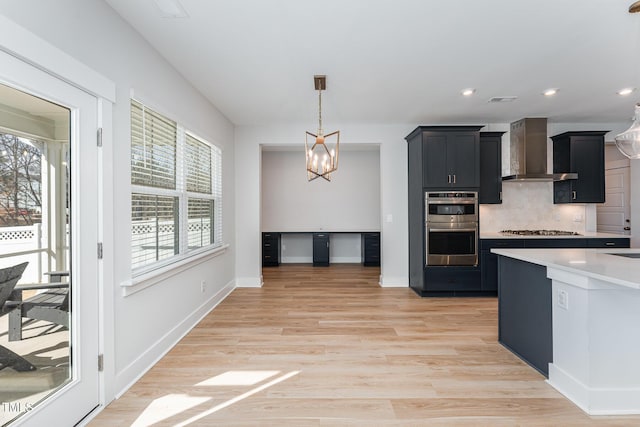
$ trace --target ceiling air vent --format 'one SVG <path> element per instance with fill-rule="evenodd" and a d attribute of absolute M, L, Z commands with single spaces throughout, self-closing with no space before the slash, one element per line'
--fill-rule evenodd
<path fill-rule="evenodd" d="M 488 103 L 499 103 L 512 102 L 516 100 L 518 96 L 502 96 L 498 97 L 493 97 L 488 100 Z"/>

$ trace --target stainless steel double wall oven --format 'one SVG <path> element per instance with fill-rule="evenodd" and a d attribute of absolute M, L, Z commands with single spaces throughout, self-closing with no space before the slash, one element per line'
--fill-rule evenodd
<path fill-rule="evenodd" d="M 464 191 L 458 192 L 437 192 L 427 191 L 425 195 L 425 239 L 426 253 L 425 266 L 445 266 L 449 265 L 466 266 L 473 266 L 478 265 L 478 197 L 477 192 Z"/>

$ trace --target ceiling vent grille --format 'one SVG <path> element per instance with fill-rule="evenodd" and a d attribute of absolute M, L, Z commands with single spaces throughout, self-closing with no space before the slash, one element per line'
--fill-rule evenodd
<path fill-rule="evenodd" d="M 502 96 L 498 97 L 493 97 L 488 100 L 488 103 L 499 103 L 512 102 L 516 100 L 518 96 Z"/>

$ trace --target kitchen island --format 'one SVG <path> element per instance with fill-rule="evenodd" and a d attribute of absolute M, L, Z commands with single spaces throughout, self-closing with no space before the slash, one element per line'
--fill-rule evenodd
<path fill-rule="evenodd" d="M 640 249 L 613 249 L 491 249 L 499 258 L 500 341 L 517 354 L 542 372 L 545 356 L 548 370 L 548 382 L 590 415 L 619 414 L 640 414 L 640 257 Z M 536 350 L 539 345 L 543 346 L 551 342 L 551 348 L 541 352 Z"/>

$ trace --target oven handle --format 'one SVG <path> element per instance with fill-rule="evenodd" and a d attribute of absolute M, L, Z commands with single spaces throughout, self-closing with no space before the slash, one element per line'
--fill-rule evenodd
<path fill-rule="evenodd" d="M 459 199 L 446 201 L 444 200 L 431 200 L 427 199 L 427 203 L 430 204 L 447 204 L 451 205 L 462 204 L 476 204 L 478 200 L 461 200 Z"/>
<path fill-rule="evenodd" d="M 477 228 L 449 228 L 443 229 L 433 228 L 429 228 L 428 232 L 477 232 Z"/>

